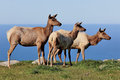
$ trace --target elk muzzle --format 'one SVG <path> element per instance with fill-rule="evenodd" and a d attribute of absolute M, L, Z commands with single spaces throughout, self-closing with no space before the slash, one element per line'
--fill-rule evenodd
<path fill-rule="evenodd" d="M 110 36 L 108 40 L 112 39 L 111 38 Z"/>
<path fill-rule="evenodd" d="M 63 24 L 59 23 L 59 27 L 60 26 Z"/>

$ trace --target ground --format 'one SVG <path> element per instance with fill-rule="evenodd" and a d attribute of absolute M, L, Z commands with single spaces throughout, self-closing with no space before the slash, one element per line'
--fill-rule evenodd
<path fill-rule="evenodd" d="M 40 65 L 39 67 L 36 63 L 36 65 L 31 64 L 32 61 L 23 61 L 17 64 L 11 66 L 11 69 L 8 69 L 10 68 L 0 66 L 0 80 L 120 80 L 120 62 L 115 60 L 111 60 L 103 62 L 104 61 L 85 60 L 87 61 L 81 61 L 77 63 L 79 64 L 74 64 L 74 62 L 73 61 L 73 66 L 66 65 L 68 66 L 64 67 L 63 66 L 59 64 L 60 65 L 55 64 L 53 67 Z M 67 64 L 69 64 L 68 61 Z"/>

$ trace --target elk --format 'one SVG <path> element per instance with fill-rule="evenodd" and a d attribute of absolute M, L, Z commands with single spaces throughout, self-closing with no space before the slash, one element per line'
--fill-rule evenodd
<path fill-rule="evenodd" d="M 27 46 L 25 47 L 30 46 L 37 46 L 38 55 L 39 61 L 38 60 L 38 65 L 40 65 L 40 55 L 42 50 L 43 64 L 44 65 L 45 65 L 44 52 L 44 46 L 46 43 L 49 37 L 49 36 L 53 31 L 53 27 L 56 26 L 60 26 L 62 25 L 59 21 L 58 22 L 56 18 L 57 14 L 56 14 L 52 16 L 50 14 L 48 17 L 48 21 L 46 27 L 25 27 L 15 26 L 8 31 L 7 34 L 7 38 L 10 44 L 10 47 L 8 51 L 8 66 L 10 69 L 10 56 L 13 51 L 18 44 L 22 45 L 23 46 Z"/>
<path fill-rule="evenodd" d="M 102 30 L 101 31 L 101 27 L 99 30 L 95 35 L 91 36 L 88 35 L 84 32 L 79 32 L 77 37 L 74 41 L 71 47 L 71 49 L 78 49 L 76 60 L 75 64 L 76 63 L 78 62 L 78 59 L 81 51 L 82 55 L 83 60 L 85 60 L 85 53 L 84 55 L 85 48 L 86 50 L 89 46 L 93 46 L 98 44 L 101 40 L 106 39 L 104 40 L 109 40 L 112 38 L 107 34 L 105 32 L 106 28 Z M 58 53 L 58 54 L 60 61 L 61 62 L 62 62 L 61 57 L 62 50 L 61 49 Z M 66 33 L 69 33 L 69 31 L 64 31 L 64 35 Z M 56 55 L 54 55 L 54 59 L 56 63 Z M 69 59 L 71 59 L 70 57 Z"/>
<path fill-rule="evenodd" d="M 64 32 L 64 30 L 61 30 L 53 32 L 51 34 L 48 41 L 49 45 L 49 51 L 47 64 L 48 66 L 50 56 L 51 54 L 51 62 L 50 66 L 54 65 L 53 64 L 53 59 L 52 61 L 53 55 L 56 55 L 59 50 L 65 50 L 66 52 L 66 49 L 70 49 L 71 45 L 72 45 L 74 40 L 75 40 L 77 36 L 79 31 L 86 31 L 86 29 L 81 26 L 82 22 L 80 23 L 76 23 L 74 26 L 73 30 L 68 33 L 63 34 Z M 66 53 L 65 51 L 64 60 L 63 66 L 65 66 Z M 72 65 L 71 62 L 72 61 L 70 61 L 70 65 Z M 70 53 L 69 52 L 69 56 L 70 58 Z M 68 59 L 70 60 L 72 59 Z"/>

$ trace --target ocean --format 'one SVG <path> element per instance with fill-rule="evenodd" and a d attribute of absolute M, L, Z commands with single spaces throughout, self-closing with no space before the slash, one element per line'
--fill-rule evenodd
<path fill-rule="evenodd" d="M 106 31 L 105 31 L 111 38 L 111 40 L 103 40 L 100 42 L 95 46 L 91 46 L 87 49 L 85 51 L 85 59 L 99 60 L 110 59 L 119 59 L 120 57 L 120 46 L 119 48 L 120 44 L 120 24 L 82 24 L 83 27 L 87 29 L 86 33 L 89 35 L 93 35 L 96 34 L 100 27 L 102 29 L 106 28 Z M 6 32 L 14 26 L 16 25 L 17 26 L 34 27 L 43 26 L 43 27 L 47 25 L 33 24 L 0 24 L 0 61 L 6 61 L 7 59 L 7 52 L 10 46 L 8 41 L 7 39 Z M 28 60 L 34 60 L 38 59 L 37 47 L 36 46 L 32 47 L 24 47 L 20 45 L 18 45 L 15 49 L 11 55 L 11 60 L 21 60 L 19 61 Z M 73 28 L 74 24 L 65 24 L 64 26 L 64 24 L 60 27 L 54 26 L 54 30 L 52 31 L 58 31 L 56 30 L 62 29 L 71 31 Z M 71 57 L 72 61 L 76 61 L 77 49 L 72 49 L 71 52 Z M 48 42 L 45 46 L 45 57 L 47 60 L 48 51 L 49 53 Z M 82 60 L 82 57 L 80 53 L 79 61 Z M 64 60 L 64 55 L 62 52 L 62 60 Z M 67 55 L 67 57 L 66 61 L 69 61 L 68 57 L 68 53 Z M 57 60 L 59 60 L 58 57 L 57 55 Z"/>

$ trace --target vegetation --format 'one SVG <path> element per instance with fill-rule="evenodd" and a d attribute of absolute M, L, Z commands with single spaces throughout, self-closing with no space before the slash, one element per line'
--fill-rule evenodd
<path fill-rule="evenodd" d="M 36 63 L 36 65 L 31 64 L 32 61 L 23 61 L 19 63 L 12 66 L 11 65 L 11 69 L 10 69 L 7 67 L 0 66 L 0 80 L 120 80 L 120 62 L 115 60 L 109 60 L 104 62 L 102 61 L 87 60 L 85 61 L 81 61 L 77 63 L 79 64 L 74 64 L 73 62 L 73 66 L 66 65 L 66 67 L 64 67 L 61 65 L 59 64 L 58 66 L 57 64 L 52 67 L 48 66 L 42 66 L 44 65 L 38 66 Z"/>

